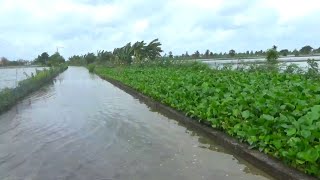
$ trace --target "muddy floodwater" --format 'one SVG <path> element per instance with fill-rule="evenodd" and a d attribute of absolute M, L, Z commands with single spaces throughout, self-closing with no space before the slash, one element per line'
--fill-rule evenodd
<path fill-rule="evenodd" d="M 138 100 L 95 75 L 89 74 L 85 68 L 69 67 L 69 69 L 57 77 L 54 83 L 48 85 L 30 96 L 6 113 L 0 115 L 0 180 L 7 180 L 99 180 L 117 179 L 122 180 L 165 180 L 173 179 L 178 180 L 219 179 L 271 179 L 267 175 L 245 161 L 234 156 L 200 132 L 185 126 L 157 112 Z"/>

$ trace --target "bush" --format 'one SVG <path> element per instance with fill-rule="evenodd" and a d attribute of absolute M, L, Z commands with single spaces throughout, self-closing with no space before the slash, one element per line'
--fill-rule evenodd
<path fill-rule="evenodd" d="M 87 67 L 90 73 L 93 73 L 95 69 L 96 66 L 93 64 L 89 64 Z"/>

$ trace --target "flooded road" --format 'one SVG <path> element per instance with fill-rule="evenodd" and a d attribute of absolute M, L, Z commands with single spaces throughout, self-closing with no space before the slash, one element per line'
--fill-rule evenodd
<path fill-rule="evenodd" d="M 230 154 L 200 132 L 184 126 L 173 120 L 151 109 L 143 103 L 98 77 L 91 74 L 84 68 L 68 67 L 70 68 L 59 76 L 54 83 L 43 88 L 26 99 L 10 111 L 0 116 L 0 180 L 18 180 L 22 179 L 33 180 L 77 180 L 138 179 L 154 180 L 175 179 L 179 180 L 212 179 L 266 179 L 271 178 L 244 161 Z"/>

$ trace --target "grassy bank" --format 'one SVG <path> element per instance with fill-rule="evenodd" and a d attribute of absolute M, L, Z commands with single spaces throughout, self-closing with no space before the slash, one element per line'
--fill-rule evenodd
<path fill-rule="evenodd" d="M 5 111 L 9 109 L 14 105 L 20 100 L 32 92 L 33 92 L 38 89 L 45 84 L 50 81 L 59 74 L 68 68 L 68 67 L 63 65 L 61 66 L 51 68 L 48 70 L 45 69 L 41 71 L 38 71 L 36 75 L 24 80 L 19 82 L 18 86 L 15 88 L 7 88 L 5 89 L 0 91 L 0 113 Z"/>
<path fill-rule="evenodd" d="M 118 80 L 159 101 L 183 112 L 188 116 L 210 124 L 213 128 L 217 128 L 242 141 L 248 143 L 251 147 L 280 159 L 286 163 L 308 174 L 320 177 L 320 92 L 319 81 L 300 74 L 295 74 L 261 71 L 248 72 L 225 70 L 213 70 L 204 65 L 194 64 L 194 65 L 159 67 L 161 66 L 139 67 L 130 66 L 113 68 L 101 67 L 96 67 L 94 72 L 103 77 L 109 77 Z"/>

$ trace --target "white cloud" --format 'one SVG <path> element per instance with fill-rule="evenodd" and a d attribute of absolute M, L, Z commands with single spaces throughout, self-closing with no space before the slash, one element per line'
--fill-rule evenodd
<path fill-rule="evenodd" d="M 20 58 L 32 59 L 44 51 L 53 53 L 57 44 L 66 47 L 60 51 L 66 57 L 76 54 L 81 54 L 102 49 L 110 50 L 123 45 L 130 41 L 144 40 L 149 41 L 158 37 L 162 43 L 165 52 L 172 51 L 176 54 L 180 54 L 186 51 L 193 52 L 197 50 L 202 52 L 208 49 L 216 52 L 227 51 L 232 48 L 238 51 L 267 49 L 275 43 L 281 48 L 298 48 L 308 43 L 313 46 L 320 46 L 319 42 L 320 36 L 318 32 L 320 12 L 320 2 L 316 0 L 281 0 L 263 0 L 259 1 L 241 0 L 158 0 L 151 1 L 143 0 L 122 0 L 106 2 L 98 0 L 93 1 L 85 0 L 58 0 L 54 1 L 44 0 L 30 0 L 26 1 L 14 0 L 0 0 L 0 55 L 15 59 Z"/>
<path fill-rule="evenodd" d="M 147 19 L 144 19 L 136 21 L 133 25 L 133 32 L 136 33 L 141 33 L 145 31 L 145 29 L 146 31 L 149 25 L 149 21 Z"/>
<path fill-rule="evenodd" d="M 303 19 L 307 17 L 315 12 L 320 10 L 320 4 L 319 0 L 280 0 L 282 1 L 276 0 L 265 0 L 262 4 L 266 6 L 271 9 L 275 9 L 279 15 L 279 23 L 285 23 L 299 19 Z"/>

